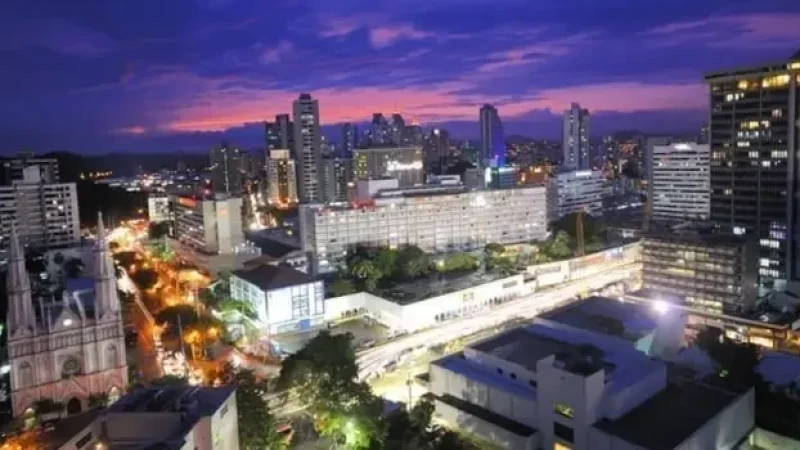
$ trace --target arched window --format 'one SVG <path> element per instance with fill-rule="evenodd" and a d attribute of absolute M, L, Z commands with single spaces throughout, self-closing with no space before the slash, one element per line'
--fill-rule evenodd
<path fill-rule="evenodd" d="M 106 352 L 106 369 L 115 368 L 119 366 L 119 357 L 117 347 L 112 344 L 107 347 Z"/>
<path fill-rule="evenodd" d="M 19 367 L 17 380 L 19 385 L 18 388 L 26 388 L 33 385 L 34 383 L 32 366 L 27 362 L 23 362 Z"/>
<path fill-rule="evenodd" d="M 81 401 L 77 398 L 73 397 L 67 402 L 66 409 L 68 415 L 73 415 L 81 412 L 82 408 Z"/>

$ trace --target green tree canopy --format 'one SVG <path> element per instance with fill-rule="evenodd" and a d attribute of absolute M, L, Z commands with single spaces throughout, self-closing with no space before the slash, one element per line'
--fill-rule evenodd
<path fill-rule="evenodd" d="M 339 278 L 334 281 L 331 286 L 331 291 L 333 295 L 337 297 L 347 295 L 356 292 L 356 289 L 354 285 L 350 280 L 346 279 Z"/>
<path fill-rule="evenodd" d="M 154 240 L 161 239 L 169 233 L 169 223 L 165 221 L 166 222 L 151 222 L 148 227 L 148 235 L 150 239 Z"/>
<path fill-rule="evenodd" d="M 405 246 L 399 250 L 397 260 L 399 270 L 402 276 L 409 279 L 413 279 L 427 274 L 430 269 L 430 261 L 428 255 L 422 250 L 419 247 L 411 245 L 412 246 Z"/>

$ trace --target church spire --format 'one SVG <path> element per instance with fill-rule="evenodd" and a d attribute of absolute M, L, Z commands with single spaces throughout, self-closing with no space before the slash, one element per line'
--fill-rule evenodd
<path fill-rule="evenodd" d="M 98 319 L 104 318 L 109 314 L 117 314 L 120 309 L 117 288 L 117 284 L 115 271 L 110 249 L 107 240 L 102 213 L 98 212 L 97 240 L 94 252 L 95 254 L 95 297 L 96 315 Z"/>
<path fill-rule="evenodd" d="M 36 318 L 34 310 L 30 282 L 26 268 L 24 254 L 15 225 L 12 222 L 8 252 L 8 269 L 7 278 L 8 312 L 7 325 L 9 329 L 9 335 L 12 339 L 17 333 L 33 332 L 36 325 Z"/>

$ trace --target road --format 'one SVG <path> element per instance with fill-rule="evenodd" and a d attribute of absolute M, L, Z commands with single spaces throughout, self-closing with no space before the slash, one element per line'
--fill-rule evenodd
<path fill-rule="evenodd" d="M 515 317 L 532 318 L 543 311 L 552 309 L 585 291 L 598 289 L 620 281 L 627 280 L 634 265 L 614 269 L 604 274 L 592 276 L 586 279 L 573 282 L 551 290 L 532 294 L 498 306 L 488 311 L 481 311 L 474 315 L 453 320 L 442 325 L 391 341 L 381 346 L 361 352 L 358 357 L 359 374 L 362 379 L 366 379 L 397 358 L 401 352 L 421 347 L 428 347 L 448 342 L 474 333 L 481 330 L 497 326 Z"/>

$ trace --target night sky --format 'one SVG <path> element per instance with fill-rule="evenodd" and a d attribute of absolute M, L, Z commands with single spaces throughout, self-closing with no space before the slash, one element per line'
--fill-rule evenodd
<path fill-rule="evenodd" d="M 456 137 L 478 137 L 478 107 L 485 102 L 497 105 L 508 132 L 537 137 L 559 137 L 559 112 L 574 100 L 593 111 L 592 135 L 634 128 L 649 132 L 694 130 L 706 117 L 707 93 L 701 76 L 707 71 L 787 58 L 800 48 L 800 1 L 792 0 L 560 0 L 71 0 L 2 0 L 0 12 L 0 152 L 66 150 L 85 152 L 203 150 L 227 137 L 246 147 L 259 145 L 264 137 L 257 122 L 291 110 L 291 101 L 302 91 L 320 99 L 323 124 L 367 121 L 374 111 L 398 111 L 427 125 L 445 123 Z"/>

